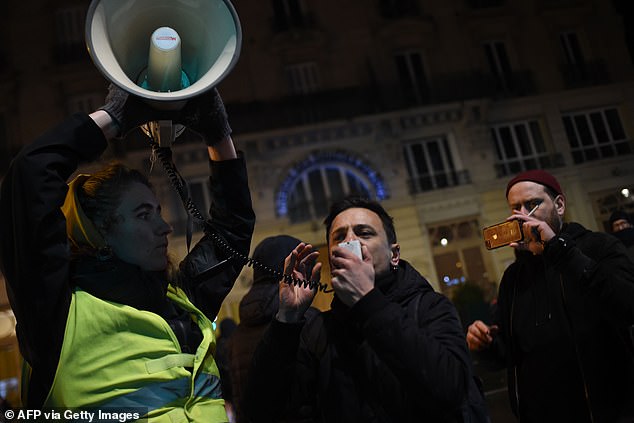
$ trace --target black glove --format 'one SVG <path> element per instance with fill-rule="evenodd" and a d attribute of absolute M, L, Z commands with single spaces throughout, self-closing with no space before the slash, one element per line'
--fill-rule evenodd
<path fill-rule="evenodd" d="M 108 88 L 108 94 L 105 100 L 105 104 L 97 110 L 105 110 L 112 118 L 119 128 L 119 136 L 123 137 L 131 130 L 150 121 L 167 120 L 173 120 L 177 117 L 178 111 L 160 111 L 153 108 L 140 98 L 130 94 L 117 86 L 111 83 Z"/>
<path fill-rule="evenodd" d="M 203 136 L 207 145 L 212 146 L 233 133 L 228 121 L 228 116 L 221 98 L 216 88 L 212 88 L 208 92 L 189 101 L 181 111 L 180 116 L 177 122 L 187 127 Z"/>

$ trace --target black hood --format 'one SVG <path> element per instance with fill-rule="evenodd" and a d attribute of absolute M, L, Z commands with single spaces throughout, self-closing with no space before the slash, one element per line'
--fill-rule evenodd
<path fill-rule="evenodd" d="M 249 292 L 243 298 L 240 303 L 239 307 L 240 325 L 255 326 L 270 322 L 277 311 L 279 306 L 278 284 L 266 284 L 261 284 L 253 285 Z"/>
<path fill-rule="evenodd" d="M 285 259 L 297 245 L 301 242 L 299 239 L 286 235 L 281 235 L 266 238 L 258 244 L 253 253 L 252 259 L 270 268 L 283 273 L 283 266 Z M 273 275 L 255 264 L 253 274 L 253 285 L 264 284 L 273 284 L 277 285 L 279 281 L 279 277 Z"/>

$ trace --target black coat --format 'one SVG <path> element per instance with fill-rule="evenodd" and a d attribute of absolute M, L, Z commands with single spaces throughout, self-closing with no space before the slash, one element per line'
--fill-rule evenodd
<path fill-rule="evenodd" d="M 627 228 L 617 232 L 611 233 L 622 242 L 625 246 L 629 255 L 630 259 L 634 261 L 634 227 L 630 227 L 632 228 Z"/>
<path fill-rule="evenodd" d="M 248 372 L 253 355 L 258 345 L 279 307 L 279 298 L 277 282 L 273 284 L 254 284 L 250 290 L 243 298 L 240 303 L 239 309 L 240 323 L 228 341 L 227 348 L 227 353 L 236 422 L 243 423 L 248 421 L 244 415 L 242 408 L 243 393 L 248 380 Z"/>
<path fill-rule="evenodd" d="M 463 332 L 455 309 L 448 299 L 434 291 L 427 281 L 403 259 L 396 276 L 378 282 L 376 287 L 350 309 L 335 298 L 330 311 L 319 314 L 305 324 L 285 324 L 274 321 L 254 356 L 245 404 L 252 421 L 279 421 L 281 416 L 305 416 L 315 422 L 384 422 L 461 421 L 459 408 L 465 399 L 470 381 L 470 359 Z M 422 295 L 418 318 L 414 317 L 410 302 L 417 300 Z"/>
<path fill-rule="evenodd" d="M 183 315 L 165 298 L 166 282 L 165 274 L 143 272 L 137 267 L 115 260 L 103 266 L 87 256 L 72 262 L 66 232 L 66 223 L 60 208 L 67 192 L 66 182 L 80 164 L 96 160 L 105 150 L 107 143 L 100 128 L 86 114 L 76 114 L 22 149 L 12 162 L 2 184 L 0 203 L 0 263 L 6 280 L 9 299 L 17 321 L 17 334 L 21 353 L 32 369 L 27 407 L 40 407 L 51 386 L 60 355 L 72 292 L 78 286 L 101 298 L 155 312 L 171 323 L 184 349 L 196 341 L 187 338 L 191 324 L 182 321 Z M 242 254 L 248 253 L 255 220 L 247 183 L 246 168 L 242 159 L 211 163 L 211 225 L 227 239 Z M 231 289 L 242 267 L 242 262 L 230 261 L 211 276 L 204 271 L 225 258 L 225 254 L 205 235 L 180 265 L 179 282 L 194 304 L 213 321 L 224 298 Z M 180 325 L 186 325 L 183 331 L 177 330 Z"/>
<path fill-rule="evenodd" d="M 483 358 L 503 360 L 509 371 L 509 391 L 512 407 L 522 422 L 589 422 L 591 413 L 595 422 L 634 421 L 634 355 L 628 328 L 634 323 L 634 264 L 626 257 L 623 245 L 610 235 L 590 231 L 575 223 L 570 223 L 548 244 L 543 255 L 518 254 L 518 259 L 506 271 L 500 286 L 496 322 L 500 327 L 500 334 L 489 351 L 483 354 Z"/>

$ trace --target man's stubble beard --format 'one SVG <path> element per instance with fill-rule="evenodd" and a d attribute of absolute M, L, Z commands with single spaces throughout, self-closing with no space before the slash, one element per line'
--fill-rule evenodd
<path fill-rule="evenodd" d="M 545 221 L 551 228 L 555 234 L 557 234 L 561 231 L 563 224 L 563 217 L 558 214 L 556 209 L 553 209 L 550 214 Z"/>

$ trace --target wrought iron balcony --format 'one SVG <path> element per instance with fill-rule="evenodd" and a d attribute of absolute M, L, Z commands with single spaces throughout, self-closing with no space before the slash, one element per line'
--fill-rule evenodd
<path fill-rule="evenodd" d="M 506 4 L 506 0 L 465 0 L 468 6 L 473 9 L 481 9 L 498 7 L 502 6 Z"/>
<path fill-rule="evenodd" d="M 611 82 L 604 60 L 595 60 L 577 64 L 564 64 L 560 66 L 561 71 L 565 87 L 570 89 L 604 84 Z"/>
<path fill-rule="evenodd" d="M 272 100 L 268 102 L 255 102 L 243 104 L 228 104 L 228 110 L 231 116 L 232 126 L 243 132 L 248 132 L 308 124 L 353 117 L 380 111 L 375 108 L 379 105 L 378 93 L 367 86 L 363 86 L 322 92 L 299 96 L 288 97 Z"/>
<path fill-rule="evenodd" d="M 470 184 L 471 182 L 470 174 L 468 170 L 437 172 L 433 174 L 421 175 L 414 178 L 410 178 L 407 182 L 410 194 L 414 194 L 424 192 L 456 186 Z"/>
<path fill-rule="evenodd" d="M 330 120 L 347 119 L 362 115 L 386 112 L 419 106 L 478 98 L 505 98 L 535 93 L 531 72 L 522 71 L 509 74 L 503 82 L 490 75 L 479 72 L 469 72 L 434 75 L 429 84 L 428 90 L 415 97 L 405 91 L 397 84 L 382 84 L 358 86 L 303 95 L 280 98 L 265 102 L 256 102 L 228 105 L 233 127 L 244 133 L 284 127 L 318 123 Z"/>
<path fill-rule="evenodd" d="M 311 29 L 315 27 L 316 23 L 313 13 L 304 13 L 294 16 L 284 15 L 280 15 L 270 18 L 272 33 L 278 33 L 293 30 Z"/>
<path fill-rule="evenodd" d="M 82 42 L 78 42 L 76 43 L 61 43 L 56 46 L 55 51 L 55 59 L 56 63 L 61 65 L 80 62 L 90 62 L 89 56 L 84 43 Z"/>
<path fill-rule="evenodd" d="M 563 157 L 560 153 L 556 153 L 552 154 L 546 154 L 538 156 L 519 158 L 494 164 L 497 177 L 501 177 L 515 174 L 526 170 L 537 169 L 547 169 L 561 167 L 565 165 Z"/>
<path fill-rule="evenodd" d="M 420 11 L 418 3 L 416 0 L 381 0 L 379 6 L 380 15 L 386 19 L 396 19 L 406 17 L 420 16 Z"/>

